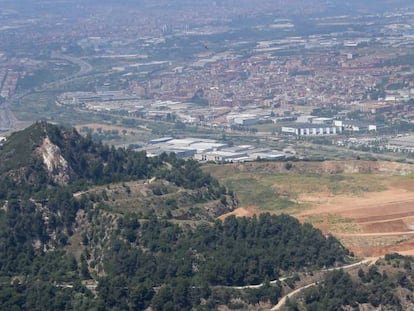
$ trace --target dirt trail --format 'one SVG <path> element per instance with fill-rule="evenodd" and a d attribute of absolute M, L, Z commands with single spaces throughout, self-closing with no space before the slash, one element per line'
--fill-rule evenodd
<path fill-rule="evenodd" d="M 384 237 L 389 236 L 414 236 L 414 231 L 406 231 L 402 232 L 388 232 L 364 233 L 336 233 L 337 236 L 342 237 L 373 237 L 380 236 Z"/>
<path fill-rule="evenodd" d="M 281 298 L 277 305 L 270 309 L 272 311 L 280 310 L 285 304 L 288 298 L 291 298 L 302 291 L 310 287 L 318 285 L 316 283 L 312 283 L 307 285 L 306 285 L 297 289 Z"/>
<path fill-rule="evenodd" d="M 280 299 L 277 305 L 276 305 L 269 310 L 273 311 L 280 310 L 285 304 L 288 298 L 291 298 L 302 291 L 310 287 L 317 285 L 316 281 L 305 285 L 287 294 Z M 344 266 L 339 267 L 335 267 L 323 270 L 320 272 L 326 272 L 338 270 L 344 270 L 346 271 L 362 265 L 365 264 L 371 264 L 376 262 L 379 258 L 380 257 L 370 257 L 372 258 L 367 258 L 359 262 L 358 262 Z"/>

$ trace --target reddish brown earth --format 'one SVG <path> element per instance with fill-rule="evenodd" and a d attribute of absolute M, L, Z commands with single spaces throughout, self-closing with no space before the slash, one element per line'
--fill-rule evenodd
<path fill-rule="evenodd" d="M 301 198 L 302 202 L 312 202 L 313 207 L 294 216 L 302 221 L 309 221 L 326 233 L 330 233 L 341 239 L 343 243 L 357 255 L 366 256 L 378 256 L 391 252 L 414 253 L 414 180 L 405 180 L 393 183 L 387 191 L 365 193 L 361 196 L 331 196 L 324 194 L 318 194 L 311 197 L 308 195 Z"/>
<path fill-rule="evenodd" d="M 228 217 L 234 215 L 237 217 L 252 217 L 260 213 L 255 206 L 248 206 L 246 207 L 240 207 L 231 212 L 224 214 L 219 217 L 219 219 L 223 221 Z"/>
<path fill-rule="evenodd" d="M 332 234 L 337 237 L 352 251 L 359 256 L 371 257 L 383 255 L 387 253 L 397 252 L 407 255 L 414 255 L 414 180 L 410 178 L 392 178 L 391 176 L 408 174 L 414 171 L 413 165 L 398 163 L 374 161 L 327 161 L 325 162 L 292 162 L 292 166 L 287 170 L 286 163 L 280 162 L 235 164 L 235 168 L 241 172 L 272 172 L 279 173 L 283 172 L 335 174 L 346 173 L 371 173 L 378 177 L 378 181 L 385 185 L 387 190 L 376 192 L 366 192 L 359 195 L 334 195 L 328 192 L 308 193 L 298 197 L 298 203 L 305 203 L 309 208 L 293 215 L 303 222 L 308 221 L 327 234 Z M 229 214 L 223 215 L 222 220 L 230 214 L 238 216 L 251 216 L 260 212 L 252 206 L 238 209 Z"/>
<path fill-rule="evenodd" d="M 313 207 L 301 213 L 293 215 L 303 222 L 310 221 L 316 227 L 322 230 L 326 234 L 330 233 L 339 238 L 355 255 L 364 257 L 381 256 L 387 253 L 397 252 L 407 255 L 414 255 L 414 181 L 411 181 L 413 192 L 404 188 L 409 184 L 405 183 L 405 187 L 395 188 L 380 192 L 366 193 L 362 196 L 355 197 L 343 196 L 330 196 L 325 193 L 316 194 L 311 196 L 307 195 L 301 198 L 303 202 L 312 202 Z M 239 208 L 229 213 L 220 216 L 221 221 L 233 214 L 239 217 L 251 217 L 262 212 L 253 206 Z"/>

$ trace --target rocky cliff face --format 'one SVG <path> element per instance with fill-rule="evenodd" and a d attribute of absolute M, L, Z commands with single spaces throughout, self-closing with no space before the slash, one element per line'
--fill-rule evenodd
<path fill-rule="evenodd" d="M 45 137 L 40 147 L 38 147 L 36 151 L 38 155 L 42 158 L 43 162 L 47 169 L 49 175 L 53 180 L 56 184 L 64 185 L 68 184 L 71 180 L 74 174 L 67 161 L 63 156 L 61 151 L 59 147 L 54 144 L 50 141 L 49 137 Z"/>

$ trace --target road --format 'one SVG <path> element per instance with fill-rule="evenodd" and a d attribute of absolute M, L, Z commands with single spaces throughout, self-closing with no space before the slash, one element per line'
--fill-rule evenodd
<path fill-rule="evenodd" d="M 290 298 L 304 290 L 318 284 L 314 282 L 303 286 L 287 294 L 280 299 L 277 305 L 268 310 L 272 311 L 279 310 L 285 304 L 287 299 Z M 327 272 L 337 270 L 341 270 L 339 269 L 345 270 L 353 268 L 363 264 L 375 262 L 379 258 L 377 257 L 373 258 L 368 258 L 358 262 L 351 264 L 343 266 L 324 269 L 315 272 L 313 273 L 322 272 Z M 215 288 L 226 288 L 240 290 L 247 289 L 251 289 L 258 288 L 264 285 L 264 283 L 255 285 L 237 286 L 215 286 Z M 85 287 L 92 291 L 95 291 L 99 283 L 95 280 L 93 280 L 84 283 Z M 63 283 L 61 284 L 56 284 L 55 287 L 68 288 L 73 288 L 74 285 L 71 283 Z M 293 276 L 285 276 L 287 277 L 282 277 L 276 280 L 271 281 L 270 284 L 274 284 L 280 281 L 283 281 Z"/>
<path fill-rule="evenodd" d="M 0 129 L 5 130 L 7 130 L 13 128 L 15 124 L 16 120 L 16 118 L 10 108 L 10 104 L 7 102 L 6 102 L 0 105 Z"/>
<path fill-rule="evenodd" d="M 270 309 L 272 311 L 278 310 L 282 307 L 283 307 L 286 302 L 287 299 L 292 297 L 302 291 L 313 286 L 317 285 L 317 283 L 313 283 L 306 285 L 297 289 L 281 298 L 279 301 L 277 305 Z"/>
<path fill-rule="evenodd" d="M 76 58 L 68 55 L 64 55 L 56 52 L 52 52 L 51 58 L 65 60 L 79 66 L 79 71 L 74 74 L 53 82 L 47 83 L 35 88 L 35 92 L 41 92 L 57 88 L 66 83 L 71 82 L 88 74 L 93 70 L 93 67 L 87 62 L 79 58 Z"/>
<path fill-rule="evenodd" d="M 379 236 L 391 236 L 410 235 L 414 235 L 414 231 L 403 231 L 399 232 L 388 232 L 360 233 L 336 233 L 333 235 L 340 237 L 360 237 Z"/>
<path fill-rule="evenodd" d="M 324 269 L 318 271 L 314 271 L 314 273 L 322 272 L 326 272 L 343 269 L 344 270 L 350 269 L 359 265 L 371 262 L 378 259 L 377 257 L 372 257 L 374 258 L 367 258 L 361 261 L 351 264 L 343 266 Z M 240 286 L 216 286 L 216 288 L 224 288 L 240 290 L 247 289 L 252 289 L 259 288 L 266 284 L 263 283 L 259 283 L 261 284 L 250 285 Z M 278 282 L 284 281 L 288 279 L 294 277 L 291 275 L 289 276 L 285 276 L 269 282 L 271 284 L 275 284 Z"/>
<path fill-rule="evenodd" d="M 304 290 L 313 286 L 317 285 L 316 281 L 311 283 L 303 286 L 289 293 L 284 296 L 279 300 L 278 304 L 271 308 L 270 311 L 274 311 L 278 310 L 282 307 L 283 307 L 286 302 L 287 299 L 292 297 Z M 373 258 L 368 258 L 353 264 L 337 267 L 320 270 L 319 272 L 326 272 L 338 270 L 348 270 L 355 267 L 360 266 L 360 265 L 374 262 L 379 258 L 377 257 Z"/>
<path fill-rule="evenodd" d="M 82 77 L 90 73 L 93 69 L 92 65 L 81 59 L 70 56 L 57 53 L 52 53 L 52 58 L 65 60 L 79 66 L 79 70 L 74 74 L 59 80 L 44 84 L 34 89 L 34 92 L 41 92 L 53 89 L 62 85 L 69 82 Z M 12 105 L 33 92 L 33 90 L 29 90 L 13 95 L 0 105 L 0 130 L 2 129 L 6 130 L 13 129 L 15 126 L 17 119 L 14 114 L 10 108 Z"/>

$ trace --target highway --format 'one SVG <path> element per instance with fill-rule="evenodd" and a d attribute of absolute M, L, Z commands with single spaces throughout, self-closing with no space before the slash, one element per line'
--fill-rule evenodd
<path fill-rule="evenodd" d="M 90 73 L 93 69 L 92 65 L 81 59 L 73 57 L 68 55 L 64 55 L 53 51 L 52 56 L 53 59 L 60 59 L 65 60 L 74 64 L 79 67 L 79 71 L 72 75 L 66 77 L 62 79 L 48 83 L 46 83 L 40 86 L 35 88 L 35 92 L 42 92 L 55 89 L 66 83 L 71 82 L 86 75 Z"/>
<path fill-rule="evenodd" d="M 82 77 L 90 73 L 93 69 L 92 65 L 81 59 L 66 55 L 61 54 L 56 52 L 52 54 L 52 58 L 65 60 L 79 66 L 79 70 L 74 74 L 59 80 L 44 84 L 38 87 L 33 90 L 28 90 L 15 94 L 9 98 L 6 99 L 0 106 L 0 130 L 5 130 L 14 129 L 17 119 L 12 111 L 10 107 L 17 102 L 26 96 L 34 92 L 42 92 L 54 89 L 66 83 L 70 82 L 74 80 Z"/>

